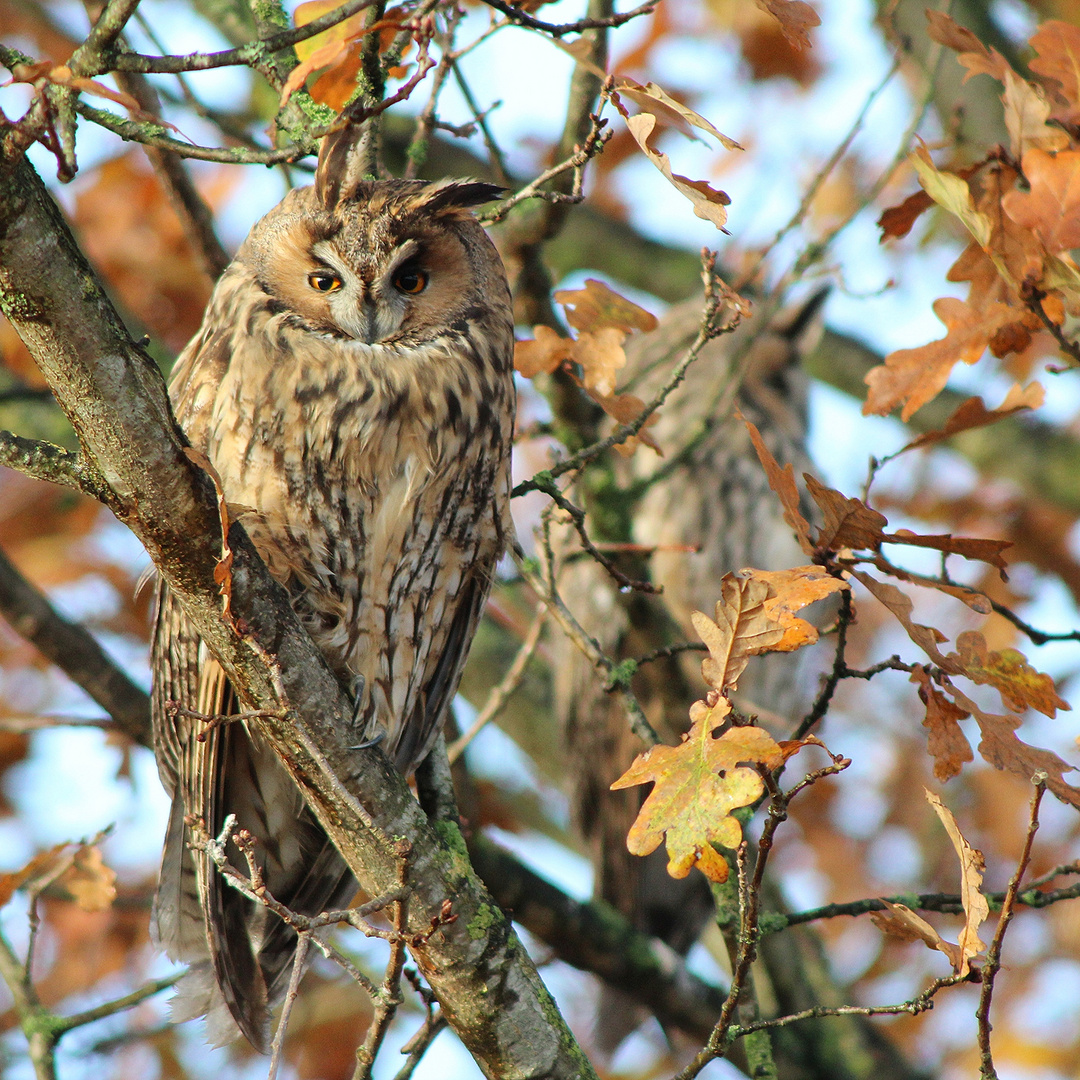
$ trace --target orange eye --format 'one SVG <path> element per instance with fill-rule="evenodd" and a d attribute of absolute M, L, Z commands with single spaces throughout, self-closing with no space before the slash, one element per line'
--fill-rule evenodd
<path fill-rule="evenodd" d="M 423 271 L 415 268 L 407 267 L 398 271 L 395 275 L 393 281 L 394 286 L 400 291 L 407 294 L 414 295 L 421 293 L 428 283 L 428 275 Z"/>
<path fill-rule="evenodd" d="M 322 269 L 310 273 L 307 279 L 310 286 L 318 291 L 327 292 L 332 292 L 341 288 L 343 283 L 341 277 L 329 270 Z"/>

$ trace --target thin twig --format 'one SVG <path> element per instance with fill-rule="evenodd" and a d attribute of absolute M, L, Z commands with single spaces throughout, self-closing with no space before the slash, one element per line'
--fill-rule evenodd
<path fill-rule="evenodd" d="M 271 1059 L 268 1074 L 268 1080 L 276 1080 L 288 1024 L 293 1006 L 298 997 L 300 983 L 305 970 L 305 964 L 312 937 L 311 932 L 302 932 L 298 934 L 289 982 L 271 1047 Z"/>
<path fill-rule="evenodd" d="M 484 3 L 505 15 L 515 24 L 531 29 L 541 31 L 553 37 L 559 38 L 589 29 L 614 28 L 654 11 L 660 0 L 652 0 L 624 13 L 613 15 L 607 18 L 584 18 L 571 23 L 558 24 L 548 23 L 538 19 L 502 0 L 483 0 Z"/>
<path fill-rule="evenodd" d="M 547 606 L 541 602 L 515 658 L 502 679 L 490 692 L 487 700 L 471 726 L 448 747 L 448 761 L 452 765 L 484 727 L 498 716 L 521 682 L 528 664 L 536 649 L 546 620 Z"/>
<path fill-rule="evenodd" d="M 976 1013 L 980 1054 L 980 1077 L 984 1080 L 997 1080 L 997 1074 L 993 1064 L 990 1036 L 991 1029 L 990 1014 L 995 979 L 1000 969 L 1003 939 L 1013 916 L 1020 883 L 1029 865 L 1035 836 L 1039 827 L 1039 811 L 1041 802 L 1046 790 L 1046 773 L 1039 772 L 1033 778 L 1034 790 L 1031 796 L 1029 822 L 1024 846 L 1015 871 L 1012 876 L 1004 899 L 995 932 L 982 968 L 982 984 L 979 1004 Z"/>

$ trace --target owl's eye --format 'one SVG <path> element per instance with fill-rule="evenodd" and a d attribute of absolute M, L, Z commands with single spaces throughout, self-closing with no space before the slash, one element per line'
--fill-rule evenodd
<path fill-rule="evenodd" d="M 411 295 L 419 294 L 425 289 L 428 282 L 428 275 L 423 271 L 413 267 L 406 267 L 399 270 L 393 278 L 393 284 L 399 291 Z"/>
<path fill-rule="evenodd" d="M 341 277 L 330 270 L 320 269 L 309 274 L 307 280 L 311 287 L 322 292 L 332 292 L 341 288 L 343 283 Z"/>

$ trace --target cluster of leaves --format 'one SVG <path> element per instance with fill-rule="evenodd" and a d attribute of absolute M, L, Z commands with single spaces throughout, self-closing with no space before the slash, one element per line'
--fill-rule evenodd
<path fill-rule="evenodd" d="M 966 301 L 948 297 L 937 300 L 933 309 L 948 329 L 946 337 L 921 347 L 895 351 L 867 376 L 866 413 L 885 414 L 902 405 L 901 416 L 905 421 L 943 389 L 955 363 L 975 364 L 988 350 L 1000 359 L 1032 349 L 1034 334 L 1049 334 L 1075 364 L 1080 364 L 1080 350 L 1065 337 L 1066 318 L 1080 313 L 1080 271 L 1069 252 L 1080 245 L 1080 90 L 1075 63 L 1080 50 L 1080 28 L 1058 20 L 1043 23 L 1029 41 L 1035 55 L 1030 67 L 1038 81 L 1023 79 L 999 54 L 943 13 L 929 12 L 930 34 L 957 54 L 969 77 L 986 74 L 1000 82 L 1010 146 L 996 148 L 980 161 L 960 167 L 938 169 L 923 146 L 911 158 L 924 190 L 881 215 L 882 240 L 904 236 L 921 213 L 936 203 L 958 219 L 972 239 L 948 273 L 948 281 L 970 283 Z M 1028 404 L 1042 403 L 1034 386 L 1022 391 Z M 1002 408 L 1016 408 L 1015 398 Z"/>

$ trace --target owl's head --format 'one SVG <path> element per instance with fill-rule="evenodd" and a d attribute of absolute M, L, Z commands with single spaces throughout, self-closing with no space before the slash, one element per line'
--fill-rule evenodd
<path fill-rule="evenodd" d="M 313 331 L 367 343 L 419 344 L 509 302 L 505 274 L 493 245 L 469 210 L 496 197 L 501 188 L 478 181 L 369 181 L 360 174 L 357 125 L 347 124 L 323 138 L 314 187 L 293 191 L 255 226 L 236 257 L 250 269 L 272 301 Z"/>

